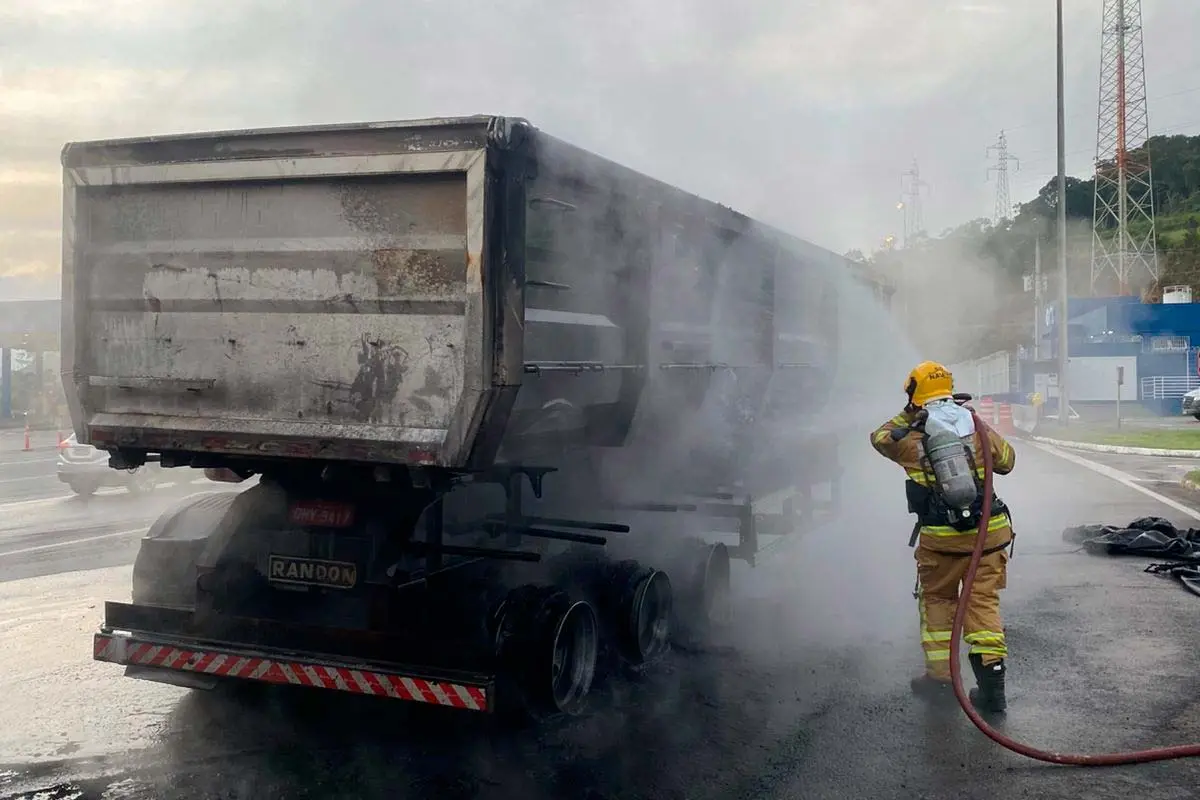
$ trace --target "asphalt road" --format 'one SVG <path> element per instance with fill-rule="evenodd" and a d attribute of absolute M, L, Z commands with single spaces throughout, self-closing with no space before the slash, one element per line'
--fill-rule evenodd
<path fill-rule="evenodd" d="M 0 797 L 107 798 L 271 797 L 276 798 L 817 798 L 1195 798 L 1200 763 L 1178 762 L 1092 771 L 1041 765 L 991 745 L 959 712 L 930 709 L 909 696 L 908 680 L 920 667 L 917 614 L 911 595 L 913 571 L 900 471 L 877 458 L 850 465 L 852 517 L 783 549 L 754 573 L 738 568 L 737 623 L 723 649 L 703 654 L 676 653 L 648 677 L 623 687 L 589 718 L 516 733 L 497 730 L 478 717 L 339 696 L 275 693 L 258 705 L 121 678 L 119 668 L 90 661 L 90 640 L 102 600 L 128 598 L 128 565 L 77 572 L 89 545 L 53 547 L 38 578 L 0 581 L 0 695 L 7 699 L 0 734 Z M 1034 445 L 1022 445 L 1015 474 L 998 480 L 1001 494 L 1013 507 L 1018 540 L 1003 604 L 1011 650 L 1009 734 L 1061 750 L 1105 751 L 1200 740 L 1199 600 L 1169 580 L 1142 572 L 1145 561 L 1086 557 L 1060 540 L 1063 527 L 1084 522 L 1123 522 L 1148 513 L 1195 525 L 1192 516 L 1121 481 Z M 114 501 L 95 506 L 94 530 L 52 535 L 84 538 L 121 521 L 137 521 Z M 22 530 L 59 526 L 62 509 L 38 509 Z M 11 526 L 0 531 L 0 544 L 19 534 Z"/>
<path fill-rule="evenodd" d="M 180 499 L 198 491 L 234 490 L 212 482 L 194 483 L 185 481 L 175 484 L 163 484 L 153 493 L 145 497 L 131 495 L 122 489 L 105 489 L 90 498 L 58 495 L 0 503 L 0 582 L 106 567 L 124 567 L 132 564 L 140 538 L 155 518 Z"/>
<path fill-rule="evenodd" d="M 0 504 L 19 500 L 53 496 L 66 496 L 70 492 L 55 478 L 55 468 L 56 458 L 54 449 L 48 447 L 28 452 L 24 452 L 18 448 L 0 448 Z"/>
<path fill-rule="evenodd" d="M 71 490 L 56 477 L 57 463 L 56 448 L 50 444 L 36 444 L 32 450 L 26 451 L 22 449 L 20 439 L 10 436 L 8 442 L 0 441 L 0 507 L 6 503 L 53 498 L 66 498 L 72 496 Z M 202 485 L 212 483 L 203 479 L 202 471 L 186 469 L 176 469 L 164 470 L 159 468 L 158 486 L 172 486 L 182 484 Z M 104 494 L 124 493 L 124 489 L 117 487 L 101 489 Z M 47 441 L 54 439 L 52 432 Z"/>

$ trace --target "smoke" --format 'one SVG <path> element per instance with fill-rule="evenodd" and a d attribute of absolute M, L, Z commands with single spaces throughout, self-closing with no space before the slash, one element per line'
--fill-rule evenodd
<path fill-rule="evenodd" d="M 1004 331 L 997 323 L 1005 310 L 1001 299 L 1010 295 L 1012 286 L 1006 284 L 999 264 L 988 255 L 980 252 L 986 223 L 976 223 L 937 240 L 920 240 L 912 248 L 891 254 L 884 262 L 895 277 L 897 287 L 894 308 L 910 339 L 921 351 L 921 357 L 949 363 L 961 360 L 985 340 L 996 340 Z M 1027 319 L 1029 309 L 1021 308 Z"/>
<path fill-rule="evenodd" d="M 565 503 L 597 494 L 666 502 L 694 489 L 726 490 L 740 478 L 776 488 L 843 470 L 843 510 L 834 520 L 781 540 L 764 534 L 760 545 L 771 550 L 754 570 L 739 564 L 733 576 L 736 598 L 732 640 L 738 649 L 737 676 L 799 661 L 804 652 L 847 652 L 890 668 L 919 657 L 915 607 L 907 601 L 913 573 L 900 471 L 870 450 L 868 433 L 902 406 L 901 381 L 913 363 L 932 354 L 910 341 L 954 337 L 982 285 L 969 265 L 950 258 L 921 266 L 926 281 L 905 297 L 915 310 L 900 326 L 851 275 L 848 264 L 812 247 L 784 245 L 770 327 L 790 333 L 786 369 L 773 370 L 780 355 L 764 349 L 756 315 L 771 293 L 755 269 L 768 261 L 755 226 L 732 241 L 704 232 L 704 214 L 678 219 L 678 235 L 646 234 L 647 204 L 614 200 L 555 218 L 553 251 L 567 257 L 550 264 L 529 261 L 528 276 L 572 286 L 567 298 L 548 288 L 530 290 L 528 306 L 606 314 L 626 336 L 637 304 L 648 303 L 652 322 L 642 351 L 625 353 L 623 341 L 599 337 L 593 354 L 567 334 L 543 339 L 526 359 L 635 360 L 651 353 L 649 384 L 633 424 L 633 446 L 579 466 L 579 481 L 558 495 L 556 479 L 548 480 L 548 503 Z M 367 37 L 351 13 L 305 15 L 302 4 L 284 23 L 301 60 L 286 96 L 295 107 L 266 115 L 251 124 L 407 117 L 497 110 L 529 114 L 543 129 L 673 183 L 774 219 L 805 216 L 805 225 L 843 236 L 834 213 L 788 199 L 806 182 L 812 149 L 797 143 L 795 130 L 812 127 L 812 113 L 779 106 L 740 78 L 698 33 L 664 40 L 645 27 L 632 44 L 611 10 L 554 23 L 530 5 L 464 11 L 428 3 L 374 10 L 381 36 Z M 717 522 L 694 515 L 624 514 L 635 531 L 629 542 L 648 559 L 691 535 L 733 541 Z M 686 687 L 667 683 L 651 704 L 661 717 L 648 727 L 683 750 L 684 734 L 718 722 L 689 700 Z M 614 402 L 629 372 L 543 379 L 579 410 L 598 397 Z M 646 753 L 630 753 L 619 713 L 578 729 L 590 752 L 611 750 L 646 775 Z M 756 40 L 731 19 L 709 20 L 709 36 L 731 47 Z M 276 90 L 274 70 L 263 55 L 254 63 L 271 79 L 255 81 L 239 104 Z M 245 26 L 240 51 L 270 52 L 272 43 L 260 26 Z M 813 688 L 806 675 L 786 673 L 784 689 L 799 694 Z M 722 666 L 687 666 L 705 689 Z M 185 127 L 193 117 L 180 115 L 138 133 Z M 237 731 L 242 743 L 275 733 L 269 726 Z M 563 185 L 532 190 L 565 201 Z M 226 106 L 205 90 L 197 102 L 218 109 Z M 525 752 L 511 771 L 546 759 Z M 311 57 L 318 52 L 341 52 L 345 64 Z M 387 760 L 370 758 L 362 771 L 374 775 Z M 768 420 L 768 392 L 783 394 Z M 354 724 L 342 719 L 337 734 L 353 737 Z M 837 442 L 832 453 L 814 442 L 827 435 Z M 211 48 L 211 40 L 176 43 L 178 47 Z M 765 498 L 763 514 L 778 511 L 778 498 Z M 564 276 L 536 270 L 556 264 L 570 271 Z M 647 65 L 664 55 L 666 60 L 645 79 Z M 654 276 L 649 285 L 633 282 L 633 274 Z M 568 414 L 563 423 L 569 431 L 581 418 Z M 444 754 L 462 753 L 462 736 Z M 233 34 L 217 44 L 234 50 Z M 724 98 L 715 121 L 713 97 Z M 528 783 L 505 773 L 509 786 Z M 205 57 L 220 62 L 220 46 Z M 623 278 L 613 265 L 631 265 Z M 629 124 L 636 114 L 651 122 Z"/>
<path fill-rule="evenodd" d="M 678 503 L 704 501 L 702 495 L 723 492 L 756 495 L 755 512 L 772 517 L 782 511 L 782 498 L 806 482 L 815 483 L 815 500 L 830 500 L 829 482 L 842 481 L 842 512 L 818 526 L 805 519 L 800 532 L 781 537 L 764 533 L 758 545 L 766 552 L 755 570 L 738 563 L 733 579 L 736 607 L 733 640 L 744 658 L 767 664 L 808 649 L 849 646 L 891 638 L 909 646 L 915 611 L 904 603 L 914 572 L 906 542 L 911 525 L 903 504 L 903 473 L 879 457 L 869 445 L 868 433 L 903 407 L 903 378 L 924 355 L 848 260 L 752 223 L 733 234 L 732 217 L 665 204 L 662 219 L 676 214 L 690 221 L 661 235 L 645 222 L 651 208 L 611 196 L 603 208 L 556 216 L 550 250 L 580 255 L 562 263 L 571 273 L 555 276 L 537 271 L 547 266 L 530 261 L 528 278 L 582 285 L 573 300 L 532 298 L 526 305 L 581 302 L 579 309 L 609 315 L 632 335 L 645 288 L 630 274 L 613 285 L 597 286 L 588 282 L 624 260 L 635 275 L 651 274 L 648 379 L 625 448 L 600 450 L 584 482 L 568 488 L 555 477 L 547 481 L 566 514 L 597 506 L 597 496 L 628 502 Z M 615 519 L 631 524 L 633 534 L 611 549 L 668 568 L 685 538 L 738 543 L 730 522 L 688 513 L 617 513 Z M 948 316 L 945 333 L 951 336 L 964 315 Z M 578 395 L 578 402 L 599 403 L 599 397 Z"/>
<path fill-rule="evenodd" d="M 777 548 L 764 557 L 759 567 L 735 571 L 735 586 L 754 625 L 739 624 L 741 648 L 764 659 L 785 661 L 818 651 L 861 653 L 865 663 L 902 665 L 916 627 L 915 607 L 906 603 L 914 573 L 910 552 L 905 545 L 912 525 L 905 512 L 902 471 L 879 456 L 869 445 L 869 432 L 903 408 L 902 382 L 910 369 L 921 357 L 897 319 L 852 275 L 847 265 L 830 262 L 822 270 L 835 289 L 837 306 L 836 357 L 832 365 L 830 398 L 819 408 L 786 421 L 770 432 L 773 440 L 793 444 L 798 462 L 812 471 L 840 472 L 842 503 L 837 515 L 786 540 L 763 543 Z M 807 464 L 806 438 L 818 433 L 836 437 L 836 461 Z M 801 307 L 789 296 L 783 302 L 794 308 Z M 888 654 L 887 644 L 901 649 Z"/>

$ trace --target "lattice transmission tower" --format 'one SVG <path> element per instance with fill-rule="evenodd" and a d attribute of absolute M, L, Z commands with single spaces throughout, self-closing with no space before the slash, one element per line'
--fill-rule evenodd
<path fill-rule="evenodd" d="M 993 223 L 998 226 L 1002 221 L 1011 217 L 1012 209 L 1010 194 L 1008 167 L 1008 161 L 1015 161 L 1019 170 L 1019 159 L 1009 153 L 1005 132 L 1001 130 L 997 143 L 988 147 L 987 153 L 989 157 L 993 150 L 997 151 L 997 163 L 988 168 L 988 178 L 993 171 L 997 172 L 997 182 Z"/>
<path fill-rule="evenodd" d="M 1103 0 L 1102 45 L 1098 113 L 1091 271 L 1091 288 L 1094 296 L 1101 281 L 1112 283 L 1119 294 L 1131 294 L 1131 281 L 1159 280 L 1150 156 L 1148 150 L 1149 124 L 1145 81 L 1141 0 Z"/>
<path fill-rule="evenodd" d="M 902 191 L 904 198 L 903 205 L 905 213 L 905 243 L 909 243 L 918 235 L 924 231 L 923 217 L 921 203 L 921 188 L 929 188 L 929 183 L 921 179 L 917 161 L 914 157 L 911 167 L 902 174 Z"/>

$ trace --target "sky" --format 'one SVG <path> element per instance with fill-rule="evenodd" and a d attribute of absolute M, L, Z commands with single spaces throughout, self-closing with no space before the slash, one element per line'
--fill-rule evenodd
<path fill-rule="evenodd" d="M 0 300 L 58 296 L 61 201 L 60 150 L 66 141 L 205 130 L 494 113 L 522 116 L 558 137 L 769 222 L 832 250 L 873 249 L 887 236 L 902 234 L 902 175 L 916 159 L 927 187 L 922 197 L 925 226 L 931 233 L 993 212 L 996 175 L 988 179 L 989 148 L 1007 130 L 1013 202 L 1030 199 L 1056 170 L 1054 4 L 1049 0 L 754 0 L 737 4 L 707 0 L 513 0 L 500 4 L 449 0 L 0 0 Z M 1200 134 L 1200 57 L 1192 41 L 1200 25 L 1200 4 L 1193 0 L 1142 0 L 1151 132 Z M 1068 172 L 1087 177 L 1094 159 L 1102 0 L 1065 0 Z"/>

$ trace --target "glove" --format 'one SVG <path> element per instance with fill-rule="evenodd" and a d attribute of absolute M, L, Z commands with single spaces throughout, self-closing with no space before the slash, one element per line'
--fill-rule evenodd
<path fill-rule="evenodd" d="M 898 427 L 890 430 L 890 437 L 894 442 L 898 442 L 907 436 L 912 430 L 908 427 Z"/>

